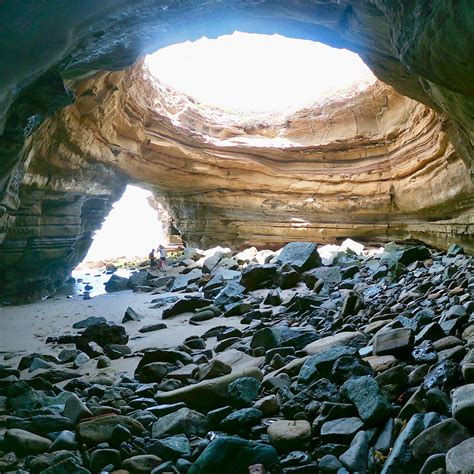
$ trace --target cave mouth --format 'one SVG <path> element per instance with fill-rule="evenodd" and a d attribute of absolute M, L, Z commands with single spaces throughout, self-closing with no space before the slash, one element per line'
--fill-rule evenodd
<path fill-rule="evenodd" d="M 78 269 L 92 267 L 109 260 L 140 258 L 147 256 L 151 249 L 166 241 L 166 235 L 158 203 L 154 200 L 152 192 L 135 185 L 128 185 L 121 197 L 114 205 L 100 229 L 95 233 L 91 247 Z"/>
<path fill-rule="evenodd" d="M 345 49 L 339 49 L 314 41 L 291 38 L 275 34 L 271 35 L 236 32 L 230 35 L 223 35 L 213 39 L 203 37 L 193 42 L 188 41 L 163 48 L 145 58 L 145 64 L 150 74 L 161 82 L 190 97 L 203 108 L 217 108 L 234 116 L 240 114 L 244 117 L 250 115 L 273 115 L 275 118 L 318 103 L 333 101 L 335 97 L 364 90 L 376 81 L 375 76 L 358 55 Z"/>

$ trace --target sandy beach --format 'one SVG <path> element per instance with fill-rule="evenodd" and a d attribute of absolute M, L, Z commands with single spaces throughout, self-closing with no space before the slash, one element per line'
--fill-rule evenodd
<path fill-rule="evenodd" d="M 77 295 L 70 298 L 63 296 L 21 306 L 0 307 L 0 362 L 16 368 L 21 357 L 35 352 L 45 354 L 57 354 L 64 348 L 75 348 L 75 344 L 46 344 L 46 339 L 51 336 L 55 337 L 63 335 L 77 334 L 81 331 L 72 328 L 73 324 L 91 316 L 101 316 L 120 325 L 126 309 L 130 306 L 138 313 L 145 317 L 139 322 L 132 321 L 123 324 L 130 336 L 129 345 L 133 353 L 148 347 L 169 348 L 174 347 L 182 343 L 187 336 L 200 335 L 212 327 L 226 325 L 242 328 L 238 318 L 227 318 L 219 317 L 202 323 L 198 326 L 188 324 L 192 313 L 185 313 L 164 321 L 168 328 L 143 334 L 138 330 L 146 325 L 162 322 L 162 312 L 166 306 L 156 309 L 151 308 L 153 299 L 171 296 L 171 292 L 153 296 L 149 293 L 134 293 L 130 290 L 117 292 L 98 296 L 85 301 L 82 296 Z M 124 372 L 132 375 L 140 359 L 135 357 L 112 360 L 112 365 L 105 370 L 108 374 Z M 93 376 L 99 372 L 96 366 L 97 361 L 91 360 L 79 369 L 84 374 Z M 38 371 L 30 373 L 26 369 L 21 376 L 26 379 L 38 373 Z M 215 337 L 207 341 L 210 348 L 215 342 Z"/>

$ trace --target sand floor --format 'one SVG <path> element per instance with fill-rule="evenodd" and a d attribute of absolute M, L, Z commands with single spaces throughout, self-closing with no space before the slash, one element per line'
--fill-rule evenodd
<path fill-rule="evenodd" d="M 0 363 L 16 367 L 22 356 L 35 352 L 46 354 L 57 354 L 64 348 L 76 346 L 64 344 L 58 345 L 46 344 L 46 337 L 76 334 L 80 332 L 71 327 L 74 323 L 90 316 L 101 316 L 120 325 L 127 307 L 131 306 L 136 312 L 143 315 L 144 319 L 138 322 L 123 323 L 130 337 L 129 345 L 133 353 L 148 347 L 170 348 L 181 344 L 189 335 L 200 335 L 212 327 L 224 325 L 242 328 L 238 317 L 228 318 L 219 317 L 202 323 L 198 326 L 188 324 L 191 313 L 179 315 L 163 321 L 161 317 L 164 308 L 152 309 L 151 299 L 172 295 L 168 293 L 153 296 L 149 293 L 135 293 L 128 290 L 119 292 L 97 296 L 89 300 L 85 300 L 79 295 L 69 298 L 63 296 L 26 305 L 0 307 Z M 113 359 L 111 367 L 101 370 L 109 373 L 125 373 L 132 375 L 140 359 L 139 357 Z M 165 322 L 167 329 L 142 334 L 138 332 L 141 327 L 159 322 Z M 92 376 L 98 373 L 95 360 L 91 360 L 79 369 L 84 374 Z M 22 371 L 22 377 L 27 378 L 36 375 L 38 370 L 29 375 L 28 371 Z M 215 338 L 210 338 L 207 346 L 212 347 L 216 342 Z"/>

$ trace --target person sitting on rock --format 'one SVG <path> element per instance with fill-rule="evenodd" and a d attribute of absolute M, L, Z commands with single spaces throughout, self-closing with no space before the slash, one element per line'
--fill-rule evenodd
<path fill-rule="evenodd" d="M 155 251 L 153 248 L 149 254 L 150 268 L 150 269 L 154 269 L 156 266 L 156 260 L 154 252 Z"/>
<path fill-rule="evenodd" d="M 159 262 L 158 265 L 158 269 L 159 269 L 164 271 L 166 260 L 167 252 L 164 246 L 160 244 L 158 249 L 160 256 Z"/>

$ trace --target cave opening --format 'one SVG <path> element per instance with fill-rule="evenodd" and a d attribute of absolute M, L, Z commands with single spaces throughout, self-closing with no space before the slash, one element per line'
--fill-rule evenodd
<path fill-rule="evenodd" d="M 312 105 L 316 102 L 333 100 L 343 90 L 363 90 L 375 82 L 376 78 L 357 53 L 313 41 L 277 35 L 236 32 L 211 39 L 204 36 L 197 40 L 174 44 L 147 56 L 145 63 L 151 74 L 162 82 L 189 96 L 203 107 L 212 107 L 243 115 L 285 114 Z"/>
<path fill-rule="evenodd" d="M 101 228 L 95 232 L 92 244 L 81 265 L 90 265 L 109 260 L 140 258 L 147 256 L 151 249 L 166 242 L 166 230 L 158 212 L 161 208 L 154 198 L 152 192 L 135 185 L 128 185 L 119 200 L 114 204 L 112 209 L 106 218 Z"/>

